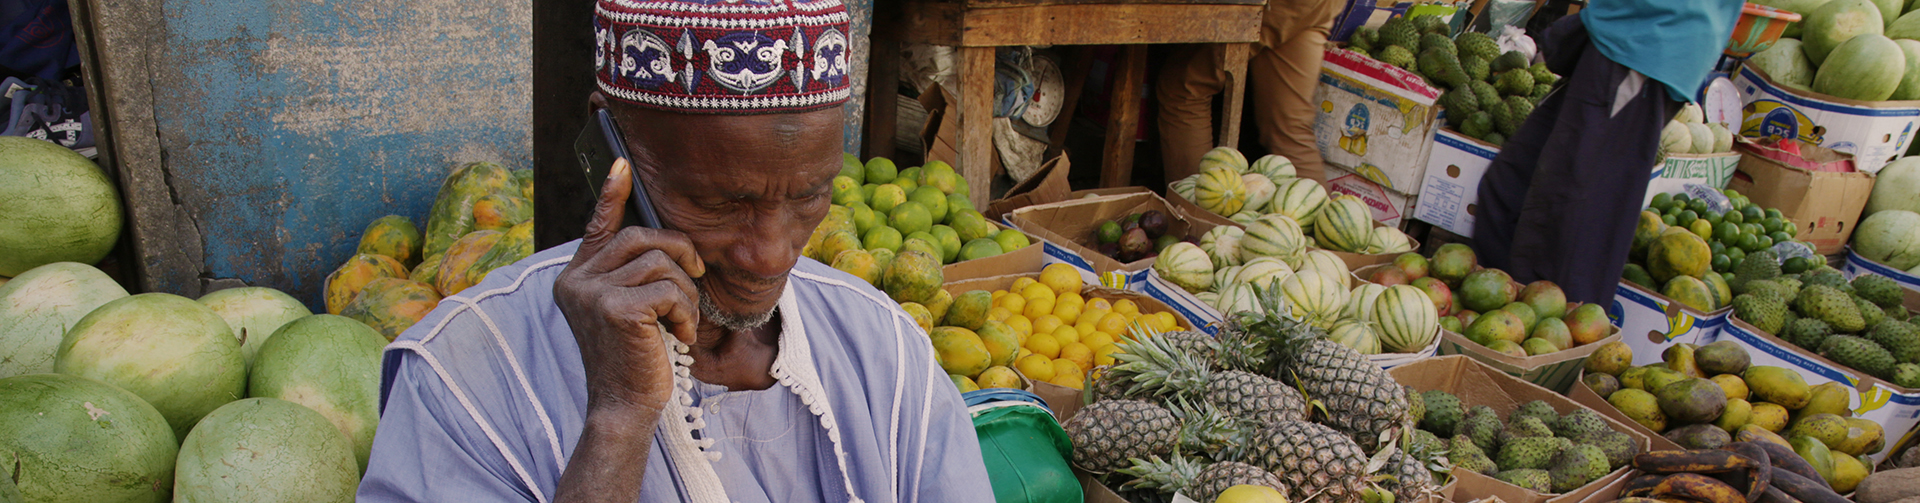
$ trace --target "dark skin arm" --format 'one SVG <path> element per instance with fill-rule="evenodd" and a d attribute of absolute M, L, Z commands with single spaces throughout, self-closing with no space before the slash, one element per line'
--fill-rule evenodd
<path fill-rule="evenodd" d="M 555 299 L 579 345 L 587 380 L 588 410 L 581 438 L 558 485 L 555 502 L 631 502 L 639 494 L 654 431 L 673 389 L 671 356 L 664 337 L 674 337 L 687 344 L 696 343 L 698 320 L 698 294 L 692 279 L 705 273 L 705 267 L 686 235 L 675 231 L 621 226 L 633 177 L 630 164 L 624 159 L 617 161 L 599 199 L 586 234 L 572 260 L 555 281 Z"/>

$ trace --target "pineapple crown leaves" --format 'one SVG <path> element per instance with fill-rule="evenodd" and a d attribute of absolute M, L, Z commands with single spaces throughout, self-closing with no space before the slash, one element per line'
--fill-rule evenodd
<path fill-rule="evenodd" d="M 1152 335 L 1115 343 L 1119 350 L 1111 354 L 1117 363 L 1106 371 L 1124 384 L 1124 395 L 1133 396 L 1150 395 L 1154 396 L 1183 395 L 1203 390 L 1212 377 L 1211 369 L 1207 364 L 1173 346 L 1169 338 Z"/>
<path fill-rule="evenodd" d="M 1213 403 L 1202 402 L 1195 406 L 1182 396 L 1170 402 L 1168 408 L 1175 418 L 1182 422 L 1178 440 L 1178 447 L 1199 452 L 1216 461 L 1235 461 L 1242 458 L 1244 447 L 1248 442 L 1248 432 L 1253 424 L 1242 418 L 1235 417 L 1220 410 Z"/>
<path fill-rule="evenodd" d="M 1117 470 L 1115 473 L 1132 479 L 1120 485 L 1122 489 L 1140 489 L 1153 490 L 1166 494 L 1173 494 L 1186 488 L 1206 465 L 1202 462 L 1182 455 L 1177 448 L 1165 460 L 1155 454 L 1144 460 L 1136 458 L 1129 458 L 1131 466 Z"/>

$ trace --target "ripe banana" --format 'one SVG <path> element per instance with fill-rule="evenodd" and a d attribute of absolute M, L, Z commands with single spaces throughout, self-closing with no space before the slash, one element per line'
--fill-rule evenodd
<path fill-rule="evenodd" d="M 1746 496 L 1732 486 L 1711 477 L 1695 473 L 1678 473 L 1669 476 L 1654 488 L 1652 493 L 1656 498 L 1665 499 L 1674 498 L 1694 501 L 1701 503 L 1746 503 Z"/>
<path fill-rule="evenodd" d="M 1782 472 L 1790 472 L 1803 478 L 1818 481 L 1825 481 L 1811 464 L 1788 447 L 1770 442 L 1763 441 L 1752 444 L 1765 449 L 1769 457 L 1769 462 L 1773 467 L 1781 469 L 1774 472 L 1772 484 L 1777 486 Z M 1787 495 L 1800 497 L 1790 492 Z"/>
<path fill-rule="evenodd" d="M 1632 459 L 1632 465 L 1637 469 L 1650 473 L 1718 473 L 1752 469 L 1755 461 L 1731 451 L 1715 449 L 1697 449 L 1695 450 L 1683 450 L 1656 451 L 1638 454 Z"/>
<path fill-rule="evenodd" d="M 1622 488 L 1620 495 L 1623 497 L 1645 497 L 1651 494 L 1654 487 L 1667 477 L 1666 475 L 1654 474 L 1644 474 L 1629 480 L 1626 485 Z"/>
<path fill-rule="evenodd" d="M 1774 472 L 1771 484 L 1774 488 L 1778 488 L 1787 495 L 1805 503 L 1849 503 L 1849 501 L 1833 490 L 1824 479 L 1803 477 L 1790 470 L 1779 470 Z"/>

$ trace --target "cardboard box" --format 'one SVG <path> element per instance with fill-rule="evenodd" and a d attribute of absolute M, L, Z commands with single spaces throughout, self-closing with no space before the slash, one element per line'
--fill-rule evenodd
<path fill-rule="evenodd" d="M 1091 474 L 1076 468 L 1075 472 L 1081 482 L 1086 503 L 1131 503 L 1111 488 L 1107 487 Z M 1410 503 L 1439 503 L 1452 502 L 1458 483 L 1457 479 L 1448 482 L 1428 495 L 1415 500 Z M 1210 502 L 1197 502 L 1182 495 L 1172 499 L 1173 503 L 1212 503 Z"/>
<path fill-rule="evenodd" d="M 1500 150 L 1498 146 L 1468 137 L 1452 130 L 1442 129 L 1436 135 L 1420 191 L 1420 196 L 1413 213 L 1414 218 L 1434 225 L 1460 236 L 1471 237 L 1480 180 Z"/>
<path fill-rule="evenodd" d="M 1317 110 L 1314 127 L 1317 146 L 1327 164 L 1358 173 L 1383 187 L 1416 196 L 1423 177 L 1434 131 L 1438 129 L 1436 100 L 1443 91 L 1427 84 L 1419 75 L 1343 49 L 1331 48 L 1325 51 L 1320 80 L 1313 98 Z"/>
<path fill-rule="evenodd" d="M 922 93 L 918 101 L 927 112 L 927 120 L 920 133 L 925 149 L 923 162 L 942 161 L 960 170 L 959 156 L 957 147 L 959 130 L 957 98 L 944 90 L 938 84 L 934 84 Z M 997 151 L 987 156 L 991 164 L 989 173 L 996 175 L 1004 171 Z"/>
<path fill-rule="evenodd" d="M 1777 84 L 1751 65 L 1743 65 L 1734 81 L 1744 104 L 1745 117 L 1738 134 L 1750 138 L 1797 138 L 1805 142 L 1852 154 L 1860 171 L 1876 173 L 1888 163 L 1904 155 L 1920 122 L 1920 101 L 1880 101 L 1872 102 L 1849 100 L 1807 91 L 1789 89 Z"/>
<path fill-rule="evenodd" d="M 1441 356 L 1388 371 L 1396 381 L 1420 391 L 1437 390 L 1445 391 L 1458 396 L 1463 407 L 1487 405 L 1505 417 L 1525 403 L 1535 400 L 1541 400 L 1553 406 L 1556 412 L 1563 415 L 1586 407 L 1564 396 L 1512 376 L 1465 356 Z M 1469 501 L 1494 497 L 1509 503 L 1576 503 L 1611 485 L 1631 471 L 1629 466 L 1621 468 L 1576 490 L 1561 494 L 1543 494 L 1524 489 L 1475 472 L 1454 470 L 1458 484 L 1453 498 L 1458 501 Z M 1606 418 L 1612 428 L 1628 435 L 1644 452 L 1650 444 L 1650 439 L 1616 420 Z"/>
<path fill-rule="evenodd" d="M 1685 448 L 1665 437 L 1660 432 L 1656 432 L 1640 424 L 1619 410 L 1593 390 L 1582 380 L 1577 380 L 1567 395 L 1575 401 L 1618 423 L 1624 424 L 1638 433 L 1649 438 L 1652 444 L 1652 450 L 1684 450 Z"/>
<path fill-rule="evenodd" d="M 1337 166 L 1329 165 L 1327 175 L 1331 178 L 1326 185 L 1331 197 L 1332 193 L 1349 194 L 1360 198 L 1370 210 L 1372 219 L 1387 226 L 1402 228 L 1406 217 L 1410 214 L 1415 197 L 1383 186 L 1361 175 Z"/>
<path fill-rule="evenodd" d="M 1443 331 L 1439 349 L 1440 355 L 1465 355 L 1510 375 L 1558 393 L 1564 393 L 1578 381 L 1586 359 L 1601 346 L 1620 339 L 1621 335 L 1617 327 L 1610 327 L 1610 334 L 1601 340 L 1552 353 L 1525 357 L 1518 357 L 1496 352 L 1458 333 Z"/>
<path fill-rule="evenodd" d="M 1647 206 L 1656 194 L 1665 193 L 1674 194 L 1683 192 L 1688 185 L 1698 185 L 1721 189 L 1726 188 L 1740 161 L 1741 155 L 1735 152 L 1713 154 L 1674 154 L 1667 157 L 1664 162 L 1652 169 L 1647 190 L 1641 207 Z"/>
<path fill-rule="evenodd" d="M 1007 214 L 1018 208 L 1067 200 L 1071 195 L 1072 191 L 1067 179 L 1071 168 L 1069 158 L 1063 153 L 1043 164 L 1035 175 L 1011 188 L 1002 198 L 991 201 L 982 213 L 990 220 L 998 221 Z"/>
<path fill-rule="evenodd" d="M 1741 153 L 1738 169 L 1739 175 L 1728 185 L 1762 207 L 1779 209 L 1785 218 L 1795 223 L 1800 229 L 1797 239 L 1813 244 L 1821 254 L 1835 254 L 1845 248 L 1849 237 L 1858 223 L 1875 181 L 1873 174 L 1814 171 L 1788 165 L 1756 153 L 1756 147 L 1742 143 L 1736 150 Z M 1802 148 L 1803 156 L 1819 163 L 1847 159 L 1850 155 L 1830 149 L 1809 145 Z"/>
<path fill-rule="evenodd" d="M 1865 258 L 1857 254 L 1851 246 L 1846 246 L 1845 251 L 1845 261 L 1839 269 L 1850 279 L 1865 274 L 1874 274 L 1890 278 L 1903 287 L 1912 290 L 1920 290 L 1920 276 L 1877 262 Z"/>
<path fill-rule="evenodd" d="M 1024 233 L 1028 238 L 1031 244 L 1020 249 L 994 256 L 952 263 L 942 266 L 943 277 L 949 278 L 977 276 L 976 270 L 1002 270 L 1009 267 L 1022 267 L 1026 264 L 1040 262 L 1044 254 L 1044 245 L 1041 239 L 1029 233 Z"/>
<path fill-rule="evenodd" d="M 1714 336 L 1725 324 L 1732 309 L 1728 307 L 1708 313 L 1699 311 L 1638 285 L 1623 280 L 1619 284 L 1613 304 L 1607 310 L 1608 316 L 1634 354 L 1634 365 L 1643 365 L 1660 362 L 1662 352 L 1668 347 L 1678 343 L 1704 344 L 1712 341 Z"/>
<path fill-rule="evenodd" d="M 1068 262 L 1083 270 L 1083 276 L 1093 276 L 1112 271 L 1134 272 L 1149 268 L 1154 259 L 1144 259 L 1124 263 L 1099 253 L 1092 244 L 1094 231 L 1101 223 L 1135 213 L 1158 209 L 1169 218 L 1168 234 L 1196 238 L 1212 228 L 1213 224 L 1188 220 L 1165 200 L 1150 192 L 1117 196 L 1065 201 L 1017 209 L 1005 217 L 1013 226 L 1079 258 L 1078 263 Z"/>

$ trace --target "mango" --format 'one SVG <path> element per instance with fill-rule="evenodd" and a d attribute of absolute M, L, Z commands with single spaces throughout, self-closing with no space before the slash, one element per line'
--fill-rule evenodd
<path fill-rule="evenodd" d="M 1734 439 L 1737 442 L 1768 442 L 1791 449 L 1790 443 L 1784 438 L 1775 433 L 1755 424 L 1748 424 L 1741 427 L 1735 432 Z"/>
<path fill-rule="evenodd" d="M 934 328 L 930 336 L 940 367 L 949 374 L 963 376 L 975 376 L 991 366 L 992 357 L 982 339 L 973 331 L 958 327 L 943 326 Z"/>
<path fill-rule="evenodd" d="M 1831 449 L 1835 446 L 1842 444 L 1848 437 L 1848 426 L 1844 418 L 1834 414 L 1826 413 L 1807 414 L 1792 422 L 1785 435 L 1790 438 L 1797 436 L 1804 436 L 1818 440 Z"/>
<path fill-rule="evenodd" d="M 1730 432 L 1734 432 L 1747 425 L 1751 418 L 1752 410 L 1752 404 L 1744 399 L 1738 398 L 1729 398 L 1723 411 L 1713 424 L 1723 430 Z"/>
<path fill-rule="evenodd" d="M 1469 324 L 1464 335 L 1475 342 L 1491 348 L 1495 341 L 1504 341 L 1517 344 L 1526 338 L 1525 322 L 1517 315 L 1509 311 L 1501 310 L 1494 310 L 1478 317 Z"/>
<path fill-rule="evenodd" d="M 1852 390 L 1837 382 L 1830 381 L 1810 387 L 1810 397 L 1807 404 L 1794 412 L 1796 418 L 1806 417 L 1818 414 L 1829 414 L 1844 417 L 1852 416 L 1851 406 Z"/>
<path fill-rule="evenodd" d="M 1828 445 L 1831 449 L 1855 456 L 1876 453 L 1884 447 L 1885 439 L 1884 427 L 1880 423 L 1870 420 L 1855 417 L 1844 419 L 1847 429 L 1846 437 L 1836 444 Z"/>
<path fill-rule="evenodd" d="M 990 364 L 994 366 L 1011 366 L 1021 348 L 1019 336 L 1012 328 L 1000 321 L 987 320 L 983 322 L 976 334 L 982 341 L 990 356 Z"/>
<path fill-rule="evenodd" d="M 1869 473 L 1869 468 L 1854 456 L 1833 456 L 1833 474 L 1827 481 L 1834 491 L 1841 494 L 1851 493 Z"/>
<path fill-rule="evenodd" d="M 1811 390 L 1804 378 L 1795 371 L 1779 367 L 1765 366 L 1751 366 L 1741 375 L 1751 391 L 1753 396 L 1762 401 L 1773 403 L 1785 408 L 1795 410 L 1805 407 L 1811 399 Z M 1784 428 L 1784 416 L 1781 423 Z M 1769 428 L 1775 432 L 1779 429 Z"/>
<path fill-rule="evenodd" d="M 1658 404 L 1657 398 L 1651 393 L 1636 389 L 1624 389 L 1615 393 L 1607 399 L 1609 403 L 1636 422 L 1656 432 L 1664 432 L 1667 425 L 1667 419 Z"/>
<path fill-rule="evenodd" d="M 1586 372 L 1609 374 L 1617 378 L 1631 366 L 1633 357 L 1631 348 L 1625 343 L 1617 340 L 1600 346 L 1590 354 L 1584 364 Z M 1577 337 L 1574 340 L 1576 346 L 1582 344 Z M 1575 308 L 1576 314 L 1581 309 Z M 1569 331 L 1574 328 L 1569 324 Z"/>
<path fill-rule="evenodd" d="M 1710 379 L 1724 390 L 1730 399 L 1740 399 L 1744 400 L 1750 398 L 1750 391 L 1745 382 L 1738 375 L 1732 374 L 1719 374 Z"/>
<path fill-rule="evenodd" d="M 1821 477 L 1830 483 L 1833 479 L 1833 456 L 1829 448 L 1822 442 L 1811 437 L 1789 435 L 1788 440 L 1794 451 L 1809 463 Z"/>
<path fill-rule="evenodd" d="M 949 308 L 946 316 L 942 321 L 943 325 L 957 326 L 978 331 L 987 320 L 987 312 L 992 306 L 992 296 L 990 292 L 983 290 L 972 290 L 955 297 L 953 305 Z"/>
<path fill-rule="evenodd" d="M 1743 372 L 1750 365 L 1751 357 L 1745 348 L 1730 340 L 1722 340 L 1696 348 L 1694 352 L 1694 358 L 1701 371 L 1713 376 L 1724 375 L 1737 375 Z"/>
<path fill-rule="evenodd" d="M 1667 367 L 1688 377 L 1695 377 L 1700 378 L 1709 377 L 1697 366 L 1694 353 L 1695 347 L 1690 344 L 1683 343 L 1673 345 L 1664 351 L 1662 357 Z"/>
<path fill-rule="evenodd" d="M 1655 394 L 1662 412 L 1673 421 L 1686 424 L 1698 424 L 1711 422 L 1720 416 L 1725 409 L 1728 399 L 1723 389 L 1710 380 L 1698 378 L 1690 378 L 1666 385 L 1658 389 Z"/>
<path fill-rule="evenodd" d="M 1789 412 L 1783 407 L 1773 402 L 1752 402 L 1752 410 L 1749 424 L 1757 426 L 1771 432 L 1777 433 L 1785 429 L 1788 423 Z"/>
<path fill-rule="evenodd" d="M 1649 370 L 1648 374 L 1643 378 L 1645 382 L 1645 390 L 1656 394 L 1662 389 L 1671 384 L 1683 381 L 1691 378 L 1680 373 L 1669 369 L 1656 367 Z"/>
<path fill-rule="evenodd" d="M 1597 395 L 1603 398 L 1607 397 L 1621 388 L 1619 381 L 1613 375 L 1602 373 L 1587 373 L 1582 376 L 1582 382 Z"/>

